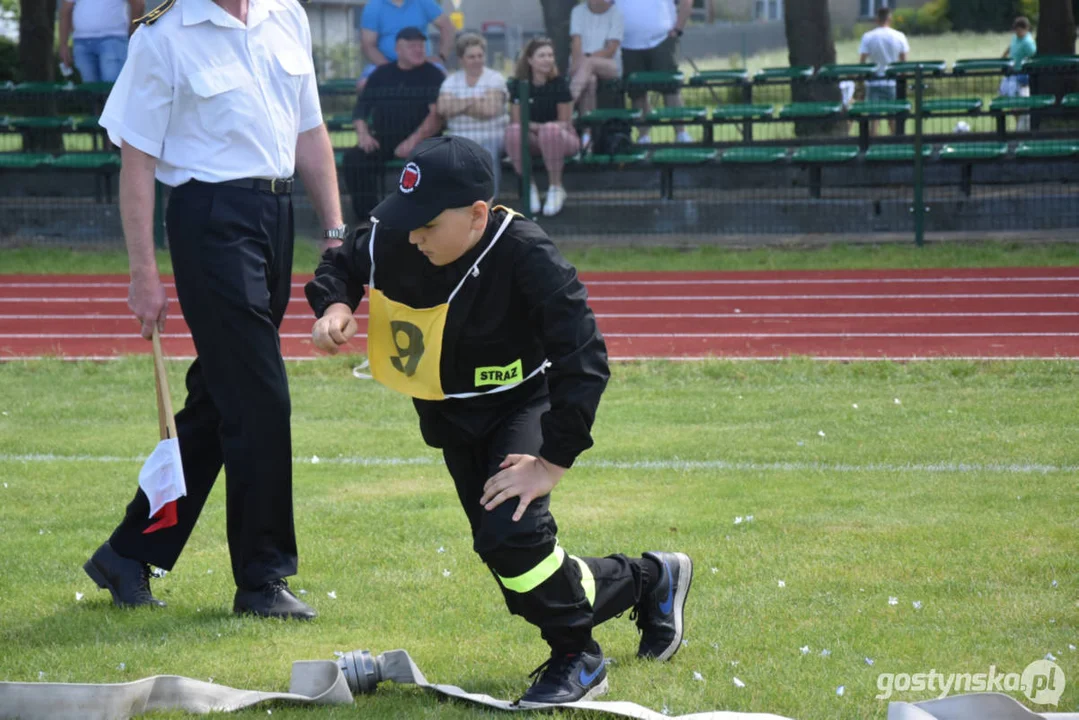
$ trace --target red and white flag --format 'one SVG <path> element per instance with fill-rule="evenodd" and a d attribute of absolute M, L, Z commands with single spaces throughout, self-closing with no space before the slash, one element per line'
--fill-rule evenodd
<path fill-rule="evenodd" d="M 149 518 L 158 520 L 142 532 L 146 534 L 177 525 L 177 502 L 179 498 L 186 496 L 186 490 L 178 438 L 169 438 L 161 441 L 145 462 L 139 474 L 139 485 L 149 500 L 150 508 Z"/>

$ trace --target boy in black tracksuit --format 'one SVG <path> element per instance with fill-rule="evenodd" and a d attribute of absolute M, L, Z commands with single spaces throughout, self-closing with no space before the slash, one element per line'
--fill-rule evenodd
<path fill-rule="evenodd" d="M 342 246 L 327 251 L 305 293 L 318 319 L 312 332 L 315 345 L 332 353 L 358 330 L 353 314 L 369 285 L 368 357 L 375 380 L 413 397 L 425 442 L 441 449 L 472 529 L 474 548 L 498 580 L 509 610 L 539 627 L 552 651 L 521 703 L 563 703 L 595 697 L 607 690 L 605 662 L 591 628 L 632 608 L 642 635 L 638 656 L 667 660 L 681 643 L 683 606 L 692 578 L 692 561 L 683 553 L 651 552 L 635 559 L 616 554 L 603 558 L 577 558 L 565 553 L 556 540 L 557 526 L 549 510 L 549 493 L 580 453 L 592 446 L 590 430 L 609 375 L 605 346 L 578 275 L 537 225 L 503 208 L 489 208 L 494 182 L 489 156 L 481 146 L 459 137 L 440 137 L 422 142 L 408 160 L 396 192 L 373 211 L 373 227 Z"/>

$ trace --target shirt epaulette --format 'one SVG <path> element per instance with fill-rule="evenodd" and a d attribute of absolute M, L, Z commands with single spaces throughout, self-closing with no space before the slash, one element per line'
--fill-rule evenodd
<path fill-rule="evenodd" d="M 176 4 L 176 0 L 167 0 L 151 11 L 133 21 L 133 25 L 145 25 L 150 26 L 159 19 Z"/>

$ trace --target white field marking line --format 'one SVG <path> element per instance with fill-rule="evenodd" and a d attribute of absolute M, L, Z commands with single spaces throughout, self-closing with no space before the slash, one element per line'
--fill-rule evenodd
<path fill-rule="evenodd" d="M 969 277 L 943 276 L 889 278 L 885 277 L 849 278 L 710 278 L 700 279 L 682 278 L 639 280 L 595 280 L 585 281 L 585 285 L 624 285 L 629 284 L 655 286 L 736 285 L 805 285 L 838 284 L 843 285 L 877 283 L 910 284 L 937 282 L 966 283 L 1045 282 L 1079 282 L 1079 275 L 1043 276 Z M 118 282 L 62 282 L 48 281 L 39 283 L 29 282 L 0 282 L 0 288 L 102 288 L 127 289 L 129 284 Z M 291 283 L 291 288 L 304 288 L 306 283 Z M 163 283 L 165 287 L 175 287 L 174 283 Z"/>
<path fill-rule="evenodd" d="M 879 300 L 984 299 L 1013 299 L 1022 298 L 1045 299 L 1067 299 L 1079 298 L 1079 293 L 1039 293 L 957 294 L 888 294 L 864 295 L 744 295 L 676 296 L 590 296 L 589 300 L 594 303 L 601 302 L 694 302 L 736 300 L 745 301 L 823 300 Z M 0 298 L 0 303 L 103 303 L 108 304 L 127 303 L 127 298 L 104 298 L 86 297 L 52 298 L 18 297 L 14 298 Z M 305 297 L 291 297 L 290 302 L 307 302 Z M 167 298 L 171 302 L 178 302 L 177 298 Z"/>
<path fill-rule="evenodd" d="M 1022 474 L 1074 473 L 1079 470 L 1079 466 L 1061 466 L 1039 463 L 909 463 L 905 464 L 883 463 L 862 464 L 789 462 L 756 462 L 713 460 L 644 460 L 640 461 L 585 460 L 575 463 L 575 467 L 640 471 L 663 470 L 719 470 L 753 472 L 827 472 L 866 473 L 870 472 L 956 474 L 987 473 Z M 293 457 L 293 463 L 303 465 L 338 465 L 372 467 L 437 466 L 443 462 L 440 458 L 423 456 L 407 458 L 395 457 L 319 457 L 317 464 L 312 457 Z M 145 456 L 60 455 L 45 453 L 41 454 L 0 454 L 0 462 L 15 463 L 67 463 L 135 464 L 145 462 Z"/>
<path fill-rule="evenodd" d="M 1001 333 L 990 332 L 976 333 L 762 333 L 604 333 L 605 338 L 632 339 L 636 338 L 651 339 L 789 339 L 824 338 L 842 339 L 853 338 L 1021 338 L 1048 337 L 1079 337 L 1079 332 L 1023 332 Z M 0 333 L 0 340 L 74 340 L 97 339 L 127 339 L 142 338 L 135 331 L 131 333 Z M 285 340 L 310 339 L 310 333 L 280 333 L 279 338 Z M 161 339 L 190 339 L 188 334 L 163 334 Z M 367 338 L 367 333 L 357 333 L 354 338 Z"/>
<path fill-rule="evenodd" d="M 1079 317 L 1079 312 L 937 312 L 924 313 L 596 313 L 597 319 L 687 319 L 788 318 L 811 319 L 815 318 L 834 319 L 885 318 L 960 318 L 983 317 L 991 318 L 1062 317 Z M 0 314 L 0 320 L 129 320 L 136 322 L 132 314 L 113 315 L 85 314 L 33 314 L 11 315 Z M 313 315 L 285 315 L 284 320 L 315 322 Z M 368 319 L 368 314 L 355 314 L 356 319 Z"/>
<path fill-rule="evenodd" d="M 943 355 L 921 356 L 836 356 L 814 355 L 806 358 L 819 362 L 910 362 L 965 361 L 990 362 L 1035 361 L 1072 362 L 1079 361 L 1079 356 L 1032 356 L 961 356 Z M 611 356 L 608 361 L 621 363 L 663 361 L 668 362 L 782 362 L 790 360 L 792 356 L 745 356 L 729 355 L 665 356 Z M 142 357 L 150 352 L 128 353 L 117 355 L 93 356 L 44 356 L 0 355 L 0 363 L 58 360 L 62 362 L 114 362 L 133 357 Z M 305 356 L 286 355 L 282 358 L 287 362 L 310 362 L 326 356 L 313 354 Z M 190 362 L 197 358 L 193 355 L 170 355 L 165 361 Z"/>

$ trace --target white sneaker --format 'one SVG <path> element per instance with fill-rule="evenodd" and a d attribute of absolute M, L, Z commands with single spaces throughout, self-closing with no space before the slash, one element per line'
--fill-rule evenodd
<path fill-rule="evenodd" d="M 694 140 L 688 132 L 689 131 L 681 130 L 677 135 L 677 142 L 682 143 L 691 143 L 695 142 Z"/>
<path fill-rule="evenodd" d="M 542 203 L 539 190 L 535 183 L 532 183 L 530 190 L 530 212 L 534 214 L 539 213 L 542 207 Z"/>
<path fill-rule="evenodd" d="M 548 191 L 546 204 L 543 209 L 544 216 L 552 216 L 556 215 L 562 210 L 567 194 L 565 190 L 559 186 L 551 186 Z"/>
<path fill-rule="evenodd" d="M 637 140 L 637 144 L 644 145 L 651 144 L 651 139 L 649 133 L 644 133 L 639 136 Z"/>

